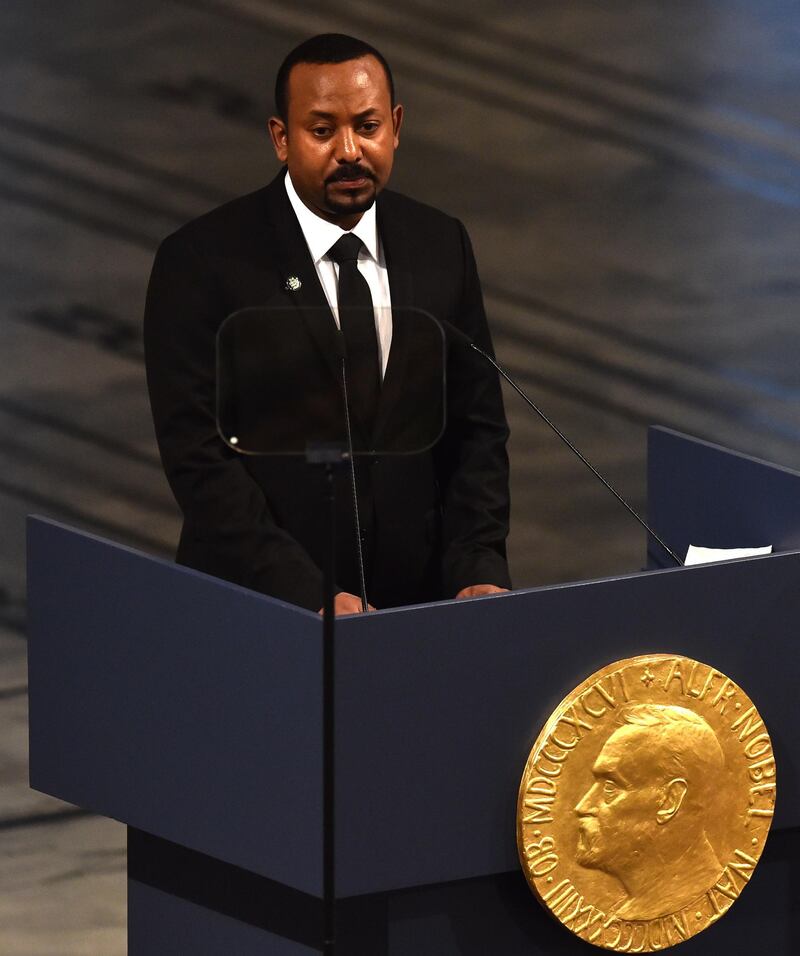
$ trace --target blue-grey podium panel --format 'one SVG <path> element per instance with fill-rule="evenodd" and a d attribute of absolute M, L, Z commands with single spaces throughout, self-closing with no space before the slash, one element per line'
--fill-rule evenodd
<path fill-rule="evenodd" d="M 800 550 L 800 473 L 662 427 L 651 427 L 648 433 L 648 516 L 650 524 L 680 557 L 684 557 L 689 544 L 715 548 L 757 547 L 771 544 L 776 551 Z M 667 566 L 671 564 L 658 546 L 650 542 L 651 566 Z"/>
<path fill-rule="evenodd" d="M 778 827 L 800 826 L 800 746 L 794 698 L 800 675 L 794 644 L 800 609 L 800 552 L 729 563 L 650 572 L 619 578 L 383 612 L 338 621 L 336 643 L 337 896 L 349 897 L 517 871 L 514 826 L 516 793 L 527 754 L 545 719 L 566 693 L 595 670 L 614 660 L 647 652 L 676 652 L 711 664 L 741 684 L 757 703 L 771 733 L 779 768 Z M 319 897 L 321 842 L 321 623 L 318 616 L 46 521 L 31 524 L 31 776 L 35 787 L 259 875 Z"/>
<path fill-rule="evenodd" d="M 204 575 L 35 517 L 29 524 L 29 592 L 30 780 L 34 788 L 314 895 L 321 894 L 321 796 L 322 792 L 321 625 L 318 616 Z"/>
<path fill-rule="evenodd" d="M 720 564 L 650 572 L 619 578 L 367 615 L 343 621 L 338 630 L 336 737 L 337 785 L 337 887 L 341 896 L 463 879 L 518 869 L 514 810 L 520 778 L 534 738 L 561 699 L 589 674 L 614 660 L 651 652 L 685 654 L 720 670 L 744 688 L 757 704 L 771 734 L 779 770 L 776 827 L 800 826 L 800 741 L 797 700 L 800 672 L 796 643 L 800 606 L 800 552 Z"/>

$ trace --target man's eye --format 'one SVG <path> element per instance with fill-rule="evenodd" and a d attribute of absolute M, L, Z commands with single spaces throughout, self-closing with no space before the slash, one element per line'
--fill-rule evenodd
<path fill-rule="evenodd" d="M 361 130 L 366 133 L 370 133 L 374 132 L 378 129 L 380 124 L 375 121 L 370 121 L 362 124 Z"/>
<path fill-rule="evenodd" d="M 618 788 L 614 782 L 610 780 L 606 780 L 604 783 L 604 794 L 608 797 L 612 797 L 618 792 Z"/>
<path fill-rule="evenodd" d="M 312 134 L 316 137 L 323 137 L 329 133 L 329 129 L 326 127 L 316 127 L 311 130 Z"/>

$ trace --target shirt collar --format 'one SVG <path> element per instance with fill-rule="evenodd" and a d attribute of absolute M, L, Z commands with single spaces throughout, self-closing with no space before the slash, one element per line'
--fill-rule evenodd
<path fill-rule="evenodd" d="M 347 231 L 323 219 L 310 210 L 299 197 L 287 171 L 284 182 L 289 199 L 299 223 L 312 258 L 316 266 L 334 244 Z M 377 229 L 376 206 L 374 202 L 363 215 L 352 231 L 364 244 L 367 253 L 377 262 L 379 258 L 378 233 Z"/>

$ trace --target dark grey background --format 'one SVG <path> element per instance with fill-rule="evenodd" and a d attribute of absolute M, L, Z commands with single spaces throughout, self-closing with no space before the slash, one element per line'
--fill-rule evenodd
<path fill-rule="evenodd" d="M 275 68 L 289 47 L 314 31 L 339 30 L 363 36 L 390 57 L 407 115 L 393 185 L 463 218 L 474 240 L 499 356 L 573 439 L 636 505 L 644 501 L 644 426 L 656 421 L 799 468 L 797 239 L 800 221 L 800 12 L 790 0 L 575 2 L 406 2 L 251 0 L 28 2 L 5 0 L 0 17 L 0 203 L 2 207 L 0 447 L 0 950 L 14 954 L 123 953 L 122 841 L 118 829 L 89 818 L 60 816 L 62 806 L 26 791 L 23 515 L 34 510 L 163 555 L 173 548 L 178 520 L 156 458 L 144 389 L 140 336 L 143 297 L 153 252 L 162 235 L 222 200 L 261 185 L 277 169 L 264 130 Z M 521 586 L 630 571 L 642 563 L 643 537 L 623 511 L 510 395 L 513 480 L 512 571 Z"/>

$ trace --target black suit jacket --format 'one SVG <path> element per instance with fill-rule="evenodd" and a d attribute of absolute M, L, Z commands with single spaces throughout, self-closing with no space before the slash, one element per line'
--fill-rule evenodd
<path fill-rule="evenodd" d="M 321 474 L 301 458 L 241 457 L 223 442 L 216 429 L 215 339 L 220 324 L 231 313 L 250 306 L 288 306 L 298 311 L 297 335 L 319 363 L 320 375 L 337 375 L 335 325 L 300 228 L 286 194 L 282 173 L 268 186 L 219 207 L 173 233 L 158 248 L 148 290 L 144 328 L 147 375 L 156 434 L 166 474 L 184 518 L 177 561 L 313 610 L 320 608 L 327 525 Z M 388 607 L 454 596 L 463 587 L 484 582 L 510 587 L 505 553 L 509 508 L 506 444 L 508 433 L 497 376 L 472 351 L 454 342 L 447 354 L 447 425 L 441 440 L 429 451 L 409 456 L 378 455 L 358 461 L 359 507 L 365 541 L 368 595 L 376 607 Z M 377 199 L 378 226 L 386 257 L 393 307 L 417 307 L 456 326 L 485 349 L 492 350 L 470 241 L 461 223 L 430 207 L 384 189 Z M 409 345 L 402 322 L 396 322 L 381 396 L 376 436 L 414 414 L 403 388 Z M 345 481 L 338 494 L 337 585 L 346 591 L 359 592 L 351 497 Z M 301 278 L 301 288 L 293 292 L 285 286 L 289 275 Z"/>

